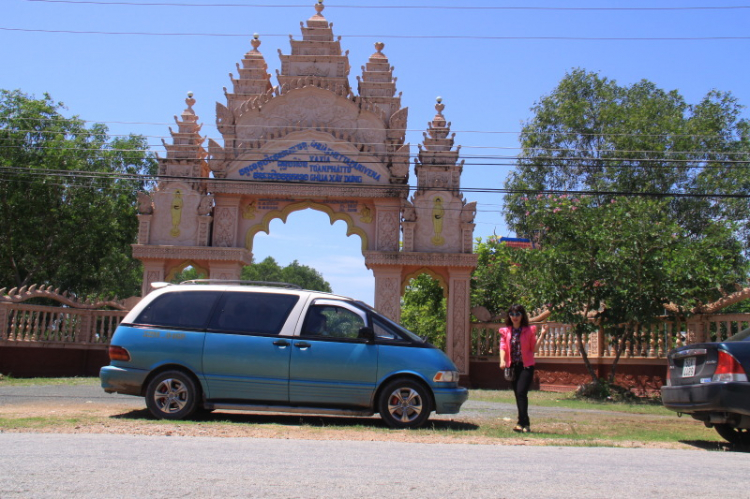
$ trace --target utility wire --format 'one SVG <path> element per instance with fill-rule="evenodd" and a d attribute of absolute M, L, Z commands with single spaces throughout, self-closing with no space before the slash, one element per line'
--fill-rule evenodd
<path fill-rule="evenodd" d="M 630 133 L 581 133 L 576 131 L 564 132 L 557 131 L 553 132 L 537 132 L 532 132 L 537 135 L 585 137 L 597 138 L 618 137 L 680 138 L 697 138 L 704 139 L 725 138 L 720 134 L 709 135 L 703 134 L 676 134 L 670 133 L 656 134 L 636 132 Z M 108 125 L 112 124 L 123 125 L 142 125 L 168 127 L 175 126 L 176 122 L 142 122 L 85 120 L 77 118 L 15 118 L 0 121 L 0 132 L 4 130 L 16 130 L 3 125 L 11 121 L 40 121 L 46 124 L 65 123 L 101 124 Z M 489 130 L 458 130 L 450 129 L 450 134 L 491 134 L 524 135 L 525 131 Z M 61 130 L 33 130 L 18 130 L 33 133 L 60 133 L 102 135 L 106 135 L 106 132 L 97 132 L 90 130 L 84 130 L 72 132 Z M 290 125 L 235 124 L 234 127 L 240 129 L 275 129 L 282 130 L 289 127 Z M 377 130 L 383 130 L 383 128 L 371 127 L 331 127 L 327 130 L 334 131 L 351 132 Z M 431 130 L 424 128 L 416 129 L 408 128 L 403 132 L 425 133 Z M 295 131 L 318 130 L 315 126 L 295 128 Z M 131 133 L 127 135 L 122 134 L 123 137 L 140 136 L 139 134 Z M 207 122 L 203 122 L 199 125 L 215 126 Z M 150 136 L 156 138 L 172 138 L 166 136 Z"/>
<path fill-rule="evenodd" d="M 750 194 L 649 192 L 624 191 L 582 190 L 547 189 L 542 190 L 477 187 L 463 187 L 459 189 L 448 189 L 436 187 L 416 187 L 407 185 L 361 184 L 357 188 L 368 189 L 378 189 L 389 188 L 413 191 L 452 191 L 464 193 L 491 193 L 535 195 L 539 194 L 568 195 L 582 195 L 625 196 L 669 198 L 706 198 L 729 199 L 750 199 Z M 187 182 L 235 183 L 245 183 L 252 182 L 245 179 L 223 179 L 202 177 L 135 174 L 125 174 L 121 173 L 34 169 L 23 173 L 28 176 L 49 176 L 58 178 L 85 179 L 105 179 L 131 181 L 148 182 L 168 180 L 177 180 Z M 255 181 L 254 184 L 279 185 L 321 185 L 332 186 L 328 182 L 293 182 Z M 8 172 L 8 167 L 0 167 L 0 173 L 9 173 L 16 175 L 15 171 Z M 7 177 L 2 181 L 9 181 Z"/>
<path fill-rule="evenodd" d="M 717 10 L 737 10 L 750 9 L 750 6 L 704 6 L 682 7 L 542 7 L 520 6 L 441 6 L 431 5 L 427 6 L 411 5 L 337 5 L 330 6 L 334 9 L 368 9 L 389 10 L 396 9 L 443 10 L 476 10 L 527 11 L 694 11 Z M 245 8 L 309 8 L 310 4 L 249 4 L 245 3 L 217 4 L 182 3 L 150 2 L 131 2 L 115 1 L 111 2 L 79 0 L 25 0 L 29 2 L 68 4 L 78 4 L 112 6 L 140 6 L 179 7 Z"/>
<path fill-rule="evenodd" d="M 569 36 L 492 36 L 470 35 L 408 35 L 358 34 L 343 34 L 342 37 L 353 38 L 392 39 L 426 39 L 469 40 L 517 41 L 522 40 L 547 41 L 695 41 L 725 41 L 750 40 L 750 36 L 715 36 L 693 37 L 591 37 Z M 2 31 L 60 34 L 135 36 L 199 37 L 251 37 L 252 33 L 209 33 L 167 32 L 134 32 L 57 30 L 0 27 Z M 288 37 L 288 34 L 259 33 L 265 37 Z"/>
<path fill-rule="evenodd" d="M 581 166 L 594 166 L 589 163 L 644 163 L 648 166 L 673 166 L 678 169 L 682 165 L 688 169 L 698 169 L 712 166 L 706 163 L 722 163 L 716 167 L 739 167 L 750 166 L 750 159 L 746 160 L 725 159 L 724 155 L 735 154 L 749 156 L 750 151 L 728 153 L 699 151 L 691 152 L 684 151 L 678 154 L 695 155 L 694 158 L 684 159 L 644 157 L 632 157 L 616 156 L 612 157 L 539 155 L 535 156 L 511 155 L 475 155 L 459 154 L 459 158 L 465 166 L 512 166 L 522 162 L 532 162 L 562 163 L 566 164 L 577 163 Z M 29 151 L 57 150 L 64 151 L 79 151 L 83 153 L 96 153 L 102 157 L 109 157 L 109 153 L 123 153 L 152 155 L 161 152 L 148 149 L 120 149 L 103 146 L 87 148 L 74 145 L 69 146 L 20 144 L 16 145 L 3 145 L 2 141 L 18 142 L 14 139 L 0 137 L 0 149 L 11 149 Z M 235 152 L 267 155 L 253 148 L 232 148 Z M 320 163 L 314 160 L 284 159 L 289 163 Z M 196 145 L 167 145 L 176 149 L 195 149 Z M 648 152 L 617 150 L 611 153 L 624 154 L 640 154 Z M 409 153 L 406 157 L 409 161 L 421 158 L 418 154 Z M 363 160 L 359 164 L 384 164 L 379 160 L 367 161 Z M 588 151 L 574 150 L 558 150 L 562 152 L 570 152 L 579 153 Z M 366 151 L 361 151 L 356 154 L 369 155 L 379 155 Z M 478 160 L 494 161 L 489 163 L 478 162 Z"/>

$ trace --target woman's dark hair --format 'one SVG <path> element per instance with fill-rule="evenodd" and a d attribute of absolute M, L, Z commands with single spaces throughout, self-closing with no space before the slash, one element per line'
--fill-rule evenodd
<path fill-rule="evenodd" d="M 529 326 L 529 322 L 527 313 L 525 309 L 522 305 L 518 304 L 513 304 L 508 310 L 506 314 L 506 327 L 513 327 L 513 324 L 510 315 L 511 312 L 521 313 L 522 318 L 521 321 L 521 327 L 525 327 Z"/>

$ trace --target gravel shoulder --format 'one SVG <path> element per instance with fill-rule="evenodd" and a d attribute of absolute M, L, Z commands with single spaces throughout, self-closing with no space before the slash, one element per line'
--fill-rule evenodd
<path fill-rule="evenodd" d="M 468 400 L 458 415 L 433 415 L 425 429 L 398 432 L 387 428 L 378 417 L 344 417 L 229 411 L 211 413 L 189 421 L 166 421 L 153 419 L 146 409 L 143 398 L 116 394 L 106 394 L 97 386 L 84 385 L 72 386 L 0 386 L 0 432 L 72 433 L 151 435 L 171 436 L 245 438 L 268 438 L 324 440 L 379 441 L 426 443 L 453 443 L 495 445 L 587 445 L 625 447 L 689 449 L 716 447 L 715 443 L 705 446 L 681 442 L 606 441 L 584 442 L 571 438 L 546 438 L 542 435 L 522 436 L 508 431 L 515 418 L 515 404 Z M 566 425 L 566 421 L 579 421 L 583 418 L 595 418 L 606 411 L 540 407 L 531 406 L 531 417 L 550 422 L 547 431 L 554 425 Z M 632 422 L 642 415 L 618 413 L 617 417 Z M 493 431 L 478 431 L 491 427 Z"/>

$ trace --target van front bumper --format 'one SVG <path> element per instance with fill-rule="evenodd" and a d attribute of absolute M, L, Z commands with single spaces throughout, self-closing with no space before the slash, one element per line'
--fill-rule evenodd
<path fill-rule="evenodd" d="M 99 375 L 102 387 L 106 393 L 115 393 L 139 396 L 143 396 L 143 384 L 148 374 L 148 371 L 136 369 L 123 368 L 109 365 L 101 368 Z"/>
<path fill-rule="evenodd" d="M 438 414 L 455 414 L 459 413 L 461 405 L 468 399 L 468 389 L 461 387 L 457 387 L 453 388 L 433 388 L 433 391 L 435 399 L 435 412 Z"/>

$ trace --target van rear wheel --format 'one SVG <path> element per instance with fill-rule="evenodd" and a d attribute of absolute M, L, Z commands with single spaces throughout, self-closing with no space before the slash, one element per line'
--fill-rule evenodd
<path fill-rule="evenodd" d="M 146 404 L 151 414 L 160 419 L 184 419 L 194 414 L 198 406 L 199 391 L 193 379 L 183 371 L 171 370 L 157 374 L 148 384 L 146 394 Z"/>
<path fill-rule="evenodd" d="M 386 424 L 393 428 L 408 429 L 421 427 L 427 420 L 432 410 L 432 403 L 429 391 L 425 386 L 418 382 L 404 378 L 394 380 L 386 385 L 381 392 L 378 403 L 379 414 Z"/>

